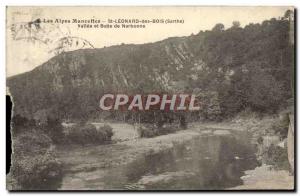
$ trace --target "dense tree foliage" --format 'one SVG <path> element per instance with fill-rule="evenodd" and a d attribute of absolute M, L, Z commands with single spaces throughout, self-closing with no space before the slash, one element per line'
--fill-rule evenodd
<path fill-rule="evenodd" d="M 239 22 L 233 22 L 233 26 L 224 31 L 221 24 L 217 24 L 212 31 L 201 32 L 192 40 L 195 45 L 194 41 L 202 37 L 203 42 L 197 47 L 195 53 L 199 54 L 201 58 L 206 64 L 207 69 L 199 75 L 198 79 L 194 85 L 203 89 L 214 90 L 218 92 L 222 114 L 228 114 L 232 115 L 246 108 L 250 108 L 255 111 L 262 112 L 274 112 L 279 109 L 286 107 L 288 99 L 292 98 L 294 91 L 293 87 L 294 53 L 294 45 L 291 39 L 291 31 L 293 31 L 293 21 L 290 21 L 289 17 L 285 17 L 280 19 L 273 18 L 265 21 L 261 24 L 250 24 L 241 29 Z"/>

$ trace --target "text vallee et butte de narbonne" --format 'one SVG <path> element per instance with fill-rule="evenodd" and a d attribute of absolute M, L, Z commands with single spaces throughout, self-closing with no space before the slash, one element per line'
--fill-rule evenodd
<path fill-rule="evenodd" d="M 135 110 L 142 111 L 153 110 L 176 111 L 196 111 L 200 110 L 200 103 L 198 99 L 197 99 L 195 95 L 183 94 L 170 95 L 164 94 L 163 95 L 153 94 L 144 95 L 138 94 L 134 95 L 118 94 L 104 94 L 100 99 L 100 103 L 99 105 L 100 109 L 105 111 L 112 110 L 130 111 L 132 110 L 137 111 Z"/>

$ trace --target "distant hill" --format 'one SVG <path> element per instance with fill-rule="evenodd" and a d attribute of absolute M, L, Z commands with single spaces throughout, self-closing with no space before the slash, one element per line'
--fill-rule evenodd
<path fill-rule="evenodd" d="M 192 92 L 196 89 L 202 93 L 217 92 L 218 100 L 223 116 L 232 115 L 247 108 L 262 112 L 272 112 L 286 106 L 286 100 L 293 96 L 294 43 L 290 43 L 289 35 L 291 21 L 287 18 L 266 20 L 261 24 L 251 24 L 241 29 L 236 21 L 232 27 L 225 30 L 221 24 L 217 24 L 211 31 L 199 32 L 199 34 L 190 36 L 169 38 L 158 42 L 138 45 L 130 44 L 125 44 L 97 49 L 86 49 L 62 53 L 29 72 L 14 76 L 7 79 L 7 85 L 13 98 L 15 115 L 19 114 L 28 118 L 45 115 L 53 115 L 60 118 L 69 119 L 87 117 L 96 117 L 102 114 L 98 109 L 99 99 L 102 94 L 122 92 L 128 94 L 158 92 Z"/>

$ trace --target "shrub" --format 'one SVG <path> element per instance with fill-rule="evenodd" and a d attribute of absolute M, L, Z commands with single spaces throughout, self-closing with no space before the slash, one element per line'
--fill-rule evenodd
<path fill-rule="evenodd" d="M 141 126 L 139 127 L 138 127 L 137 131 L 139 135 L 139 137 L 144 138 L 142 137 L 148 138 L 153 137 L 158 135 L 157 130 L 149 127 Z"/>
<path fill-rule="evenodd" d="M 290 166 L 289 165 L 287 151 L 285 148 L 282 148 L 278 146 L 276 146 L 272 144 L 267 150 L 265 156 L 266 163 L 270 165 L 273 165 L 275 169 L 284 169 L 288 170 Z"/>
<path fill-rule="evenodd" d="M 281 139 L 287 138 L 288 131 L 289 125 L 289 119 L 288 114 L 284 115 L 283 114 L 282 118 L 278 119 L 272 126 L 272 128 L 275 132 L 275 133 L 279 135 Z"/>
<path fill-rule="evenodd" d="M 145 126 L 142 126 L 138 127 L 137 132 L 138 130 L 139 137 L 149 138 L 161 135 L 164 135 L 176 132 L 178 129 L 177 127 L 173 126 L 169 125 L 171 126 L 156 127 L 148 126 L 143 125 Z"/>
<path fill-rule="evenodd" d="M 56 189 L 59 187 L 62 180 L 62 166 L 60 162 L 55 158 L 53 152 L 50 151 L 44 154 L 33 156 L 28 156 L 13 160 L 13 166 L 11 170 L 12 177 L 16 180 L 18 186 L 23 190 L 37 190 L 52 189 Z"/>
<path fill-rule="evenodd" d="M 21 134 L 17 136 L 13 139 L 13 153 L 18 157 L 22 157 L 40 154 L 44 154 L 51 146 L 51 140 L 47 135 L 42 133 L 36 129 L 24 129 L 22 134 Z"/>
<path fill-rule="evenodd" d="M 57 160 L 53 151 L 53 147 L 51 143 L 51 139 L 46 135 L 35 129 L 27 129 L 29 130 L 24 130 L 24 132 L 14 138 L 13 147 L 12 161 L 12 165 L 9 177 L 8 188 L 15 190 L 34 190 L 53 189 L 57 189 L 60 185 L 62 178 L 62 167 L 61 163 Z"/>
<path fill-rule="evenodd" d="M 30 129 L 36 126 L 36 124 L 35 120 L 31 119 L 27 119 L 27 118 L 22 116 L 18 114 L 12 117 L 12 121 L 11 123 L 13 128 L 13 132 L 12 133 L 16 135 L 19 134 L 23 133 L 25 131 L 22 129 Z"/>
<path fill-rule="evenodd" d="M 88 144 L 101 144 L 111 140 L 111 138 L 113 134 L 112 129 L 109 125 L 104 125 L 98 129 L 92 124 L 88 123 L 83 125 L 81 124 L 79 124 L 71 128 L 71 129 L 67 137 L 68 137 L 71 142 L 77 144 L 83 144 L 81 145 Z"/>
<path fill-rule="evenodd" d="M 48 118 L 45 125 L 44 124 L 43 128 L 49 137 L 52 139 L 53 143 L 58 144 L 64 143 L 65 139 L 65 134 L 63 132 L 63 128 L 62 123 L 60 119 L 50 118 Z"/>
<path fill-rule="evenodd" d="M 112 127 L 106 124 L 98 129 L 102 130 L 101 131 L 106 133 L 106 140 L 111 140 L 111 138 L 113 135 Z"/>
<path fill-rule="evenodd" d="M 164 126 L 166 127 L 162 127 L 157 131 L 161 134 L 159 135 L 162 135 L 173 133 L 175 132 L 179 129 L 177 127 L 171 126 Z M 181 128 L 186 126 L 183 125 L 180 126 Z"/>

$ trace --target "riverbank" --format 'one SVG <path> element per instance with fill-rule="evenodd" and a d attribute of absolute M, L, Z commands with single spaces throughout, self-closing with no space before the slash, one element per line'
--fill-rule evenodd
<path fill-rule="evenodd" d="M 275 146 L 282 149 L 282 151 L 287 153 L 287 148 L 286 139 L 280 138 L 279 134 L 274 131 L 274 125 L 278 125 L 278 123 L 281 119 L 278 117 L 266 117 L 261 119 L 253 118 L 245 118 L 247 119 L 238 118 L 230 122 L 236 124 L 242 129 L 242 127 L 247 131 L 251 132 L 252 136 L 252 140 L 258 147 L 256 154 L 257 158 L 262 164 L 262 165 L 252 170 L 247 170 L 241 178 L 243 182 L 243 185 L 238 186 L 228 189 L 231 190 L 294 190 L 294 175 L 289 172 L 288 169 L 276 166 L 275 165 L 280 163 L 273 162 L 274 165 L 270 165 L 266 164 L 266 159 L 265 155 L 268 148 Z M 276 162 L 280 161 L 279 159 L 275 160 Z M 262 137 L 261 144 L 259 141 Z M 287 165 L 289 160 L 286 160 Z"/>
<path fill-rule="evenodd" d="M 230 190 L 293 190 L 294 188 L 294 176 L 290 175 L 288 171 L 284 170 L 275 170 L 270 167 L 272 166 L 264 165 L 259 167 L 258 167 L 253 170 L 246 171 L 244 176 L 242 177 L 243 183 L 244 184 L 236 187 L 230 188 L 228 189 Z"/>
<path fill-rule="evenodd" d="M 236 120 L 218 123 L 190 123 L 188 130 L 182 130 L 172 134 L 164 135 L 152 138 L 137 138 L 136 129 L 131 125 L 119 123 L 111 124 L 115 133 L 111 144 L 95 146 L 62 146 L 58 147 L 58 151 L 59 159 L 65 164 L 65 173 L 60 190 L 89 190 L 132 189 L 136 190 L 143 189 L 181 189 L 183 183 L 189 182 L 189 184 L 185 184 L 186 188 L 193 189 L 197 186 L 212 189 L 292 189 L 293 185 L 293 177 L 288 175 L 288 171 L 279 171 L 270 169 L 270 166 L 246 165 L 254 160 L 257 156 L 257 152 L 250 153 L 249 147 L 257 144 L 257 138 L 262 136 L 274 121 L 273 117 L 259 120 L 255 119 L 241 120 Z M 194 181 L 199 181 L 199 176 L 216 176 L 209 180 L 201 178 L 201 183 L 195 185 Z M 245 152 L 245 144 L 249 149 Z M 161 187 L 161 184 L 165 184 L 165 187 Z"/>
<path fill-rule="evenodd" d="M 65 173 L 60 190 L 69 190 L 73 189 L 84 190 L 96 189 L 100 190 L 119 189 L 126 189 L 134 187 L 137 189 L 181 189 L 188 188 L 192 189 L 208 187 L 212 189 L 222 189 L 227 186 L 238 184 L 244 167 L 242 163 L 249 159 L 249 146 L 245 146 L 246 141 L 246 137 L 239 136 L 235 132 L 243 133 L 243 130 L 230 130 L 228 126 L 223 129 L 211 127 L 207 128 L 198 124 L 193 124 L 186 130 L 182 130 L 172 134 L 164 135 L 152 138 L 138 138 L 134 136 L 136 131 L 134 128 L 116 123 L 113 127 L 116 134 L 112 144 L 93 146 L 61 146 L 57 148 L 59 158 L 65 165 Z M 160 187 L 161 183 L 165 183 L 168 182 L 164 187 Z M 176 183 L 176 187 L 171 187 Z M 199 176 L 202 181 L 204 182 L 199 181 Z M 199 182 L 203 184 L 194 184 Z M 128 137 L 123 134 L 127 133 Z M 126 127 L 126 131 L 122 130 Z"/>

